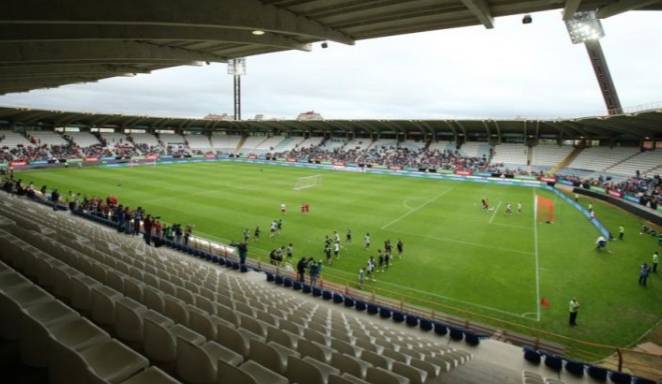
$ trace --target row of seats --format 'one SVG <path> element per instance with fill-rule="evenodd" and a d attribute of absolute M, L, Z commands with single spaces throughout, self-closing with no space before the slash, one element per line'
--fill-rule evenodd
<path fill-rule="evenodd" d="M 10 264 L 0 263 L 0 338 L 18 343 L 20 356 L 23 363 L 30 366 L 49 368 L 49 383 L 111 383 L 140 384 L 179 383 L 157 367 L 150 367 L 147 359 L 112 337 L 107 332 L 91 322 L 77 311 L 35 284 L 31 279 L 46 287 L 52 288 L 55 281 L 53 272 L 57 267 L 65 267 L 55 259 L 0 229 L 0 241 L 3 250 L 2 259 Z M 17 272 L 12 266 L 20 269 L 24 275 Z"/>
<path fill-rule="evenodd" d="M 654 384 L 655 382 L 650 380 L 638 377 L 634 377 L 627 373 L 609 370 L 605 368 L 580 362 L 565 358 L 529 347 L 524 347 L 524 359 L 534 366 L 540 365 L 542 361 L 547 368 L 556 373 L 560 373 L 564 370 L 575 378 L 583 378 L 585 375 L 596 381 L 603 383 L 609 379 L 613 384 Z M 524 376 L 525 383 L 538 384 L 542 383 L 538 380 L 537 382 L 536 374 L 529 374 Z"/>
<path fill-rule="evenodd" d="M 128 247 L 112 250 L 108 246 L 102 253 L 81 239 L 81 222 L 50 213 L 38 216 L 42 222 L 51 220 L 50 228 L 78 230 L 74 236 L 63 234 L 56 236 L 59 242 L 44 238 L 37 233 L 22 234 L 46 249 L 55 249 L 65 241 L 72 248 L 61 250 L 61 258 L 77 256 L 76 260 L 89 260 L 78 266 L 91 281 L 79 278 L 87 288 L 79 291 L 89 292 L 106 311 L 116 310 L 115 316 L 103 315 L 105 310 L 89 308 L 95 320 L 117 333 L 123 341 L 143 347 L 149 359 L 160 363 L 164 357 L 172 358 L 172 352 L 182 349 L 182 356 L 191 356 L 201 348 L 197 340 L 217 355 L 226 355 L 230 363 L 239 363 L 238 355 L 244 362 L 238 369 L 260 372 L 262 376 L 280 375 L 292 382 L 325 382 L 345 374 L 375 382 L 401 381 L 424 382 L 453 367 L 440 356 L 451 355 L 452 350 L 422 338 L 415 338 L 328 310 L 322 310 L 320 306 L 249 283 L 242 279 L 230 278 L 228 273 L 219 274 L 217 268 L 194 262 L 184 262 L 185 258 L 166 250 L 147 248 L 140 253 Z M 181 341 L 188 347 L 148 348 L 148 329 L 160 329 L 159 340 Z M 122 236 L 109 231 L 102 231 L 111 243 L 122 244 Z M 117 324 L 109 319 L 132 319 L 137 324 Z M 306 381 L 296 381 L 299 372 L 307 372 Z M 174 370 L 183 377 L 195 374 L 181 369 Z M 459 354 L 452 364 L 457 365 L 467 360 Z M 143 314 L 142 343 L 140 337 L 139 314 Z M 213 377 L 213 369 L 207 369 L 207 379 Z M 4 206 L 3 213 L 12 214 L 11 208 Z M 105 288 L 95 287 L 94 282 L 102 283 Z M 164 351 L 171 351 L 169 356 L 158 355 Z M 160 319 L 158 315 L 171 320 L 174 324 Z M 13 211 L 14 218 L 20 217 L 19 211 Z M 92 262 L 84 255 L 95 255 Z M 103 241 L 96 234 L 96 242 Z M 116 312 L 133 315 L 120 316 Z M 298 368 L 287 369 L 292 364 Z M 417 364 L 427 370 L 416 368 Z"/>

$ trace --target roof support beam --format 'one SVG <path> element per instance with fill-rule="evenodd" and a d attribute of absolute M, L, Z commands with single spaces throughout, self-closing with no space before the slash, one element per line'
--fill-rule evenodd
<path fill-rule="evenodd" d="M 577 12 L 581 4 L 582 0 L 566 0 L 564 8 L 563 16 L 563 20 L 567 20 L 571 19 L 573 15 Z"/>
<path fill-rule="evenodd" d="M 352 37 L 305 17 L 299 16 L 287 10 L 264 4 L 258 0 L 196 0 L 194 5 L 187 1 L 175 0 L 142 0 L 138 3 L 133 0 L 95 1 L 82 2 L 77 0 L 58 0 L 56 7 L 42 0 L 4 0 L 0 23 L 60 24 L 123 25 L 154 25 L 170 27 L 200 27 L 245 30 L 249 31 L 258 30 L 302 37 L 315 40 L 330 40 L 351 45 L 355 42 Z"/>
<path fill-rule="evenodd" d="M 494 28 L 493 17 L 486 0 L 461 0 L 465 6 L 485 27 L 485 28 L 490 29 Z"/>
<path fill-rule="evenodd" d="M 87 24 L 77 25 L 62 24 L 55 28 L 47 24 L 14 24 L 10 25 L 0 25 L 0 42 L 30 42 L 85 41 L 139 40 L 194 41 L 210 41 L 236 44 L 257 45 L 305 51 L 311 51 L 310 45 L 286 36 L 273 33 L 257 36 L 246 30 L 198 27 L 165 27 L 154 25 L 91 25 Z"/>
<path fill-rule="evenodd" d="M 659 0 L 620 0 L 620 1 L 607 5 L 599 9 L 597 13 L 597 18 L 607 18 L 628 11 L 642 8 L 659 2 Z"/>
<path fill-rule="evenodd" d="M 208 61 L 225 62 L 227 58 L 185 49 L 161 46 L 153 44 L 127 41 L 117 42 L 99 42 L 92 44 L 81 42 L 59 43 L 3 44 L 2 49 L 3 53 L 0 57 L 0 64 L 7 64 L 18 63 L 22 64 L 59 63 L 82 63 L 100 61 L 109 61 L 130 62 L 135 60 L 141 63 L 146 61 L 155 62 L 177 62 Z"/>
<path fill-rule="evenodd" d="M 36 77 L 57 75 L 62 76 L 72 76 L 89 74 L 112 73 L 118 74 L 139 73 L 149 73 L 150 71 L 136 66 L 124 65 L 85 64 L 80 65 L 66 64 L 68 65 L 36 65 L 14 66 L 4 66 L 0 67 L 0 78 Z"/>

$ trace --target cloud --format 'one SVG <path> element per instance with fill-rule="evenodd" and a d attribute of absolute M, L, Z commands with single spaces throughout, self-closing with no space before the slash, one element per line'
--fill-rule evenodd
<path fill-rule="evenodd" d="M 316 110 L 326 118 L 421 118 L 484 117 L 507 118 L 517 116 L 546 117 L 604 114 L 604 105 L 584 46 L 571 44 L 558 10 L 533 14 L 533 24 L 521 25 L 521 16 L 497 18 L 495 30 L 487 30 L 478 26 L 360 41 L 354 47 L 331 43 L 328 49 L 315 48 L 313 52 L 284 52 L 248 57 L 248 74 L 242 79 L 243 113 L 244 118 L 260 113 L 269 116 L 294 118 L 301 111 Z M 81 84 L 0 97 L 0 104 L 77 111 L 187 117 L 201 117 L 208 113 L 232 113 L 232 78 L 226 74 L 225 64 L 214 64 L 206 67 L 181 67 L 128 78 L 114 78 L 90 84 Z M 602 42 L 623 106 L 631 106 L 662 101 L 662 40 L 662 24 L 657 12 L 630 12 L 603 21 L 606 35 Z"/>

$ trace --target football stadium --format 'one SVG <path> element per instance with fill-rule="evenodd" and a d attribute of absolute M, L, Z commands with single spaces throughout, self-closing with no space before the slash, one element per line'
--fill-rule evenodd
<path fill-rule="evenodd" d="M 451 0 L 381 1 L 339 0 L 230 0 L 110 2 L 7 0 L 0 23 L 0 94 L 12 94 L 180 67 L 225 63 L 232 78 L 234 114 L 195 118 L 55 110 L 12 106 L 0 107 L 0 380 L 4 383 L 221 383 L 375 384 L 456 383 L 662 383 L 662 224 L 662 107 L 622 108 L 601 44 L 602 20 L 635 11 L 658 14 L 662 1 L 595 0 L 535 1 Z M 289 119 L 242 119 L 242 82 L 247 57 L 297 51 L 399 35 L 414 40 L 423 32 L 470 27 L 492 29 L 499 18 L 516 16 L 529 25 L 540 11 L 556 11 L 573 44 L 584 44 L 606 109 L 602 115 L 566 118 L 514 118 L 326 119 L 311 110 Z"/>

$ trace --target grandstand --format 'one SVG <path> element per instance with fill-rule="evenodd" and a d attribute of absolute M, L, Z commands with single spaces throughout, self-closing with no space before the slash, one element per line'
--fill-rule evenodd
<path fill-rule="evenodd" d="M 596 39 L 585 44 L 596 68 L 610 116 L 569 119 L 323 120 L 321 113 L 305 112 L 296 120 L 241 121 L 238 97 L 234 118 L 199 119 L 0 108 L 0 380 L 4 383 L 111 384 L 519 384 L 649 384 L 662 379 L 660 286 L 656 274 L 649 286 L 633 283 L 652 253 L 662 245 L 662 109 L 624 115 Z M 524 14 L 562 8 L 564 21 L 576 20 L 586 12 L 596 21 L 632 10 L 662 10 L 661 1 L 590 0 L 580 1 L 464 0 L 460 1 L 254 0 L 109 2 L 6 0 L 2 20 L 0 94 L 141 74 L 182 65 L 200 66 L 279 51 L 308 51 L 320 43 L 352 44 L 364 39 L 475 25 L 493 29 L 495 17 Z M 322 240 L 346 231 L 334 257 L 322 261 Z M 568 300 L 576 294 L 582 303 L 579 327 L 568 326 Z M 595 250 L 596 235 L 610 237 L 626 227 L 626 239 L 609 241 L 608 253 Z M 282 260 L 286 245 L 295 243 L 295 257 Z M 376 251 L 390 256 L 375 269 Z M 504 208 L 518 201 L 524 211 L 506 212 Z M 302 180 L 315 180 L 315 188 L 299 188 Z M 407 245 L 391 254 L 391 241 Z"/>
<path fill-rule="evenodd" d="M 68 132 L 63 135 L 67 138 L 73 143 L 81 148 L 85 148 L 97 145 L 101 145 L 99 141 L 92 133 L 88 132 Z"/>
<path fill-rule="evenodd" d="M 500 144 L 493 147 L 493 152 L 492 163 L 503 164 L 507 167 L 526 167 L 528 164 L 529 149 L 526 145 L 518 144 Z M 481 156 L 485 152 L 481 152 Z"/>

